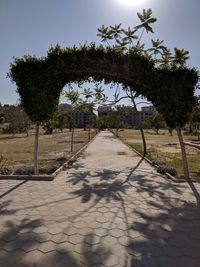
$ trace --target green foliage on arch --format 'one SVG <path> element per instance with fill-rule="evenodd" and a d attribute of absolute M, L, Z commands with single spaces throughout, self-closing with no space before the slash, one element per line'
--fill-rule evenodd
<path fill-rule="evenodd" d="M 93 43 L 88 45 L 86 44 L 79 47 L 66 48 L 62 48 L 58 45 L 49 49 L 46 57 L 40 58 L 29 56 L 25 56 L 22 58 L 16 58 L 12 64 L 9 75 L 12 80 L 17 86 L 17 91 L 20 96 L 22 105 L 32 121 L 41 122 L 48 120 L 55 111 L 59 100 L 60 93 L 65 85 L 74 82 L 81 83 L 92 79 L 95 81 L 103 81 L 106 83 L 120 83 L 124 87 L 129 87 L 135 92 L 151 101 L 156 108 L 163 116 L 169 127 L 184 126 L 192 109 L 194 101 L 194 93 L 198 80 L 198 74 L 196 70 L 181 66 L 181 67 L 172 66 L 163 68 L 159 67 L 148 53 L 138 53 L 135 49 L 130 48 L 126 51 L 118 49 L 115 47 L 106 47 L 102 45 L 97 46 Z"/>

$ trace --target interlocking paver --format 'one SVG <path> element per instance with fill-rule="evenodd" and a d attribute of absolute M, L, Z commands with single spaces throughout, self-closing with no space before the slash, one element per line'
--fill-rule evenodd
<path fill-rule="evenodd" d="M 195 195 L 188 184 L 176 184 L 158 175 L 152 167 L 144 161 L 130 176 L 129 184 L 121 184 L 127 177 L 139 159 L 132 151 L 110 133 L 106 131 L 100 133 L 88 147 L 80 158 L 67 171 L 61 172 L 53 182 L 43 182 L 29 181 L 19 186 L 1 199 L 0 210 L 0 266 L 16 267 L 16 261 L 19 266 L 35 266 L 39 267 L 64 266 L 102 266 L 153 267 L 157 266 L 168 267 L 200 267 L 200 233 L 199 229 L 200 221 L 199 197 L 200 185 L 195 183 Z M 0 194 L 3 194 L 22 182 L 16 181 L 0 181 Z M 119 151 L 125 151 L 126 155 L 119 155 Z"/>
<path fill-rule="evenodd" d="M 55 243 L 51 241 L 47 241 L 47 242 L 42 243 L 39 247 L 38 249 L 42 252 L 46 253 L 51 251 L 55 250 Z"/>

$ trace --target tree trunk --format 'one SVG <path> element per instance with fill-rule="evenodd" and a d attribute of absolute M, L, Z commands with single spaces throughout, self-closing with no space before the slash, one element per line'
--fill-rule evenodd
<path fill-rule="evenodd" d="M 183 168 L 184 175 L 186 179 L 189 179 L 189 171 L 187 158 L 185 148 L 182 134 L 181 129 L 182 128 L 178 127 L 175 129 L 177 130 L 177 134 L 178 136 L 181 149 L 182 156 Z"/>
<path fill-rule="evenodd" d="M 74 138 L 74 128 L 72 128 L 71 135 L 71 152 L 73 152 L 73 148 Z"/>
<path fill-rule="evenodd" d="M 117 127 L 116 131 L 116 135 L 118 138 L 118 133 L 119 129 Z"/>
<path fill-rule="evenodd" d="M 39 124 L 37 121 L 35 128 L 35 138 L 34 153 L 34 174 L 37 175 L 38 173 L 38 147 L 39 131 Z"/>
<path fill-rule="evenodd" d="M 142 138 L 143 146 L 143 157 L 145 157 L 147 153 L 147 149 L 145 136 L 144 131 L 142 125 L 140 125 L 140 130 Z M 131 93 L 131 98 L 133 106 L 135 109 L 136 113 L 138 113 L 137 106 L 134 99 L 133 95 Z"/>
<path fill-rule="evenodd" d="M 90 133 L 91 127 L 89 124 L 88 136 L 88 140 L 90 140 L 91 136 L 91 131 Z"/>
<path fill-rule="evenodd" d="M 141 125 L 140 130 L 142 138 L 143 146 L 143 157 L 145 157 L 147 152 L 146 142 L 143 128 L 142 127 Z"/>

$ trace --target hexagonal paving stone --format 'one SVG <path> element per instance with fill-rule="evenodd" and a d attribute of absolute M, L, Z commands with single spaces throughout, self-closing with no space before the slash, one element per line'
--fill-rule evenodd
<path fill-rule="evenodd" d="M 100 243 L 100 237 L 92 233 L 90 235 L 89 233 L 86 237 L 85 235 L 84 242 L 85 243 L 86 243 L 90 245 L 92 245 Z"/>
<path fill-rule="evenodd" d="M 110 210 L 106 207 L 100 207 L 102 208 L 98 208 L 98 211 L 102 213 L 105 213 L 109 211 Z"/>
<path fill-rule="evenodd" d="M 62 233 L 63 230 L 59 227 L 59 224 L 56 228 L 56 226 L 51 228 L 48 228 L 48 233 L 55 235 L 56 234 Z"/>
<path fill-rule="evenodd" d="M 22 247 L 22 251 L 23 249 L 25 252 L 29 252 L 35 250 L 38 246 L 39 245 L 38 242 L 37 242 L 33 240 L 34 241 L 29 241 L 24 243 Z"/>
<path fill-rule="evenodd" d="M 124 223 L 121 223 L 117 224 L 117 229 L 124 230 L 126 230 L 127 231 L 129 227 Z"/>
<path fill-rule="evenodd" d="M 95 221 L 91 221 L 88 225 L 88 227 L 92 229 L 96 229 L 101 227 L 101 224 L 99 222 Z"/>
<path fill-rule="evenodd" d="M 83 239 L 84 238 L 80 235 L 76 234 L 77 235 L 72 235 L 68 237 L 68 242 L 69 242 L 75 245 L 76 244 L 83 242 L 82 238 Z"/>
<path fill-rule="evenodd" d="M 85 222 L 81 221 L 80 222 L 76 222 L 75 225 L 76 228 L 80 228 L 80 229 L 87 226 L 87 224 Z"/>
<path fill-rule="evenodd" d="M 81 258 L 81 262 L 87 266 L 97 266 L 101 263 L 101 259 L 100 256 L 94 253 L 93 253 L 89 252 L 91 253 L 86 253 L 82 259 Z"/>
<path fill-rule="evenodd" d="M 64 242 L 56 245 L 56 250 L 61 253 L 65 254 L 67 254 L 65 253 L 70 251 L 71 253 L 74 249 L 75 245 L 71 243 L 68 242 Z"/>
<path fill-rule="evenodd" d="M 6 251 L 10 252 L 11 251 L 17 250 L 17 249 L 21 248 L 21 247 L 23 244 L 24 243 L 20 240 L 15 240 L 13 241 L 7 242 L 3 247 Z"/>
<path fill-rule="evenodd" d="M 97 218 L 96 216 L 96 221 L 100 223 L 105 223 L 109 221 L 109 219 L 105 217 L 100 214 Z"/>
<path fill-rule="evenodd" d="M 138 237 L 142 235 L 142 233 L 138 231 L 134 230 L 129 230 L 127 234 L 130 238 L 131 239 L 137 238 Z M 149 237 L 148 233 L 147 235 L 145 233 L 144 238 L 146 236 L 148 236 L 148 239 Z"/>
<path fill-rule="evenodd" d="M 103 213 L 103 216 L 109 219 L 109 220 L 113 219 L 114 221 L 115 216 L 113 214 L 113 212 L 112 214 L 109 210 L 108 212 Z"/>
<path fill-rule="evenodd" d="M 77 234 L 78 230 L 77 228 L 73 227 L 69 228 L 67 228 L 62 232 L 69 236 L 72 235 Z"/>
<path fill-rule="evenodd" d="M 74 246 L 74 251 L 82 255 L 87 253 L 90 252 L 91 252 L 92 248 L 92 246 L 88 244 L 84 243 L 80 243 L 75 245 Z"/>
<path fill-rule="evenodd" d="M 107 236 L 107 234 L 106 230 L 102 228 L 99 228 L 95 230 L 95 235 L 99 236 L 100 237 Z"/>
<path fill-rule="evenodd" d="M 43 234 L 38 234 L 34 235 L 34 240 L 39 241 L 37 242 L 43 243 L 47 241 L 51 240 L 52 236 L 51 234 L 47 233 L 41 233 Z"/>
<path fill-rule="evenodd" d="M 117 238 L 125 235 L 125 232 L 121 230 L 117 229 L 113 229 L 110 231 L 110 235 L 114 237 L 118 237 Z"/>
<path fill-rule="evenodd" d="M 44 226 L 39 226 L 41 227 L 38 227 L 32 230 L 34 233 L 38 233 L 39 234 L 47 232 L 48 228 Z"/>
<path fill-rule="evenodd" d="M 31 252 L 25 254 L 25 255 L 20 262 L 19 264 L 18 262 L 18 266 L 40 266 L 40 261 L 42 257 L 44 254 L 41 252 L 36 250 Z"/>
<path fill-rule="evenodd" d="M 101 240 L 101 244 L 104 245 L 104 246 L 109 248 L 112 249 L 112 245 L 113 246 L 118 243 L 118 239 L 114 237 L 110 236 L 106 236 L 108 237 L 103 237 Z"/>
<path fill-rule="evenodd" d="M 124 246 L 128 246 L 129 238 L 127 236 L 123 236 L 118 239 L 119 244 L 123 245 Z"/>
<path fill-rule="evenodd" d="M 51 242 L 52 241 L 58 244 L 61 243 L 65 242 L 66 241 L 67 241 L 68 236 L 64 234 L 55 234 L 57 235 L 53 235 L 51 238 Z"/>
<path fill-rule="evenodd" d="M 2 238 L 4 241 L 12 241 L 17 239 L 18 237 L 17 232 L 15 231 L 4 235 Z"/>
<path fill-rule="evenodd" d="M 101 258 L 101 263 L 103 263 L 106 267 L 110 267 L 115 266 L 118 264 L 118 257 L 116 255 L 110 254 L 105 254 L 107 255 L 102 255 Z"/>
<path fill-rule="evenodd" d="M 38 248 L 38 250 L 39 250 L 44 253 L 45 253 L 55 250 L 55 243 L 51 241 L 47 241 L 47 242 L 41 244 Z"/>

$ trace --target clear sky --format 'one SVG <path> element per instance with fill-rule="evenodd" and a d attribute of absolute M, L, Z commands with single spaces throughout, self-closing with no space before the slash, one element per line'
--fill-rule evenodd
<path fill-rule="evenodd" d="M 183 48 L 190 51 L 190 58 L 188 65 L 200 68 L 200 54 L 199 50 L 200 44 L 200 18 L 199 14 L 200 8 L 200 0 L 140 0 L 141 3 L 130 5 L 124 3 L 130 0 L 0 0 L 0 101 L 2 103 L 16 103 L 18 96 L 16 93 L 16 87 L 6 76 L 13 56 L 20 57 L 26 54 L 34 54 L 38 56 L 44 56 L 49 47 L 58 43 L 62 46 L 67 46 L 78 45 L 86 41 L 100 43 L 100 39 L 96 36 L 97 32 L 97 28 L 103 24 L 107 25 L 121 23 L 124 27 L 137 25 L 139 21 L 135 13 L 145 8 L 152 8 L 154 15 L 158 20 L 154 27 L 155 34 L 144 35 L 144 42 L 154 38 L 164 39 L 167 46 L 172 49 L 174 47 Z M 139 0 L 131 0 L 134 2 Z"/>

